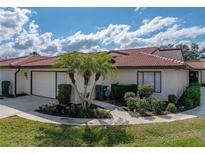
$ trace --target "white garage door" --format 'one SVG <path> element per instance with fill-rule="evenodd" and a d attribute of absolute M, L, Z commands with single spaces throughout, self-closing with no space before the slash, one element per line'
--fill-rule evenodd
<path fill-rule="evenodd" d="M 32 94 L 34 95 L 47 97 L 51 98 L 55 98 L 56 94 L 56 85 L 55 76 L 55 72 L 32 72 Z"/>

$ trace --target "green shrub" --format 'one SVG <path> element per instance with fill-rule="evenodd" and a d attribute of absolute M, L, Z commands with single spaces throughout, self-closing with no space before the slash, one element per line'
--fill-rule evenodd
<path fill-rule="evenodd" d="M 189 84 L 189 86 L 199 86 L 200 88 L 200 84 L 197 82 Z"/>
<path fill-rule="evenodd" d="M 89 108 L 80 108 L 79 115 L 80 113 L 80 116 L 85 118 L 94 117 L 95 114 L 93 109 Z"/>
<path fill-rule="evenodd" d="M 187 103 L 189 106 L 186 107 L 191 107 L 190 104 L 191 106 L 191 101 L 188 99 L 191 99 L 193 103 L 194 108 L 195 107 L 200 105 L 200 85 L 197 83 L 193 83 L 192 85 L 191 83 L 185 91 L 184 99 L 185 103 L 185 107 Z"/>
<path fill-rule="evenodd" d="M 124 96 L 126 92 L 132 92 L 137 93 L 137 85 L 135 84 L 113 84 L 112 83 L 111 88 L 112 99 L 120 101 L 124 101 Z"/>
<path fill-rule="evenodd" d="M 70 103 L 71 93 L 72 89 L 72 85 L 68 84 L 59 84 L 58 87 L 58 97 L 59 103 L 65 105 L 69 105 Z"/>
<path fill-rule="evenodd" d="M 177 109 L 174 103 L 169 103 L 167 106 L 166 111 L 168 111 L 172 113 L 175 113 Z"/>
<path fill-rule="evenodd" d="M 135 97 L 137 95 L 133 92 L 126 92 L 124 96 L 124 100 L 126 101 L 131 97 Z"/>
<path fill-rule="evenodd" d="M 194 105 L 193 99 L 187 98 L 185 98 L 184 101 L 185 106 L 189 108 L 192 108 Z"/>
<path fill-rule="evenodd" d="M 8 97 L 10 94 L 9 93 L 11 82 L 9 81 L 2 81 L 2 95 L 6 97 Z"/>
<path fill-rule="evenodd" d="M 141 85 L 141 87 L 140 85 L 138 89 L 140 97 L 140 98 L 147 97 L 149 97 L 154 91 L 154 87 L 151 85 Z"/>
<path fill-rule="evenodd" d="M 85 108 L 80 108 L 79 112 L 79 116 L 83 118 L 109 118 L 111 117 L 110 112 L 110 111 L 103 109 L 99 109 Z"/>
<path fill-rule="evenodd" d="M 97 108 L 99 109 L 96 109 L 95 113 L 95 117 L 98 118 L 111 118 L 111 115 L 109 110 L 103 109 Z"/>
<path fill-rule="evenodd" d="M 163 106 L 163 104 L 160 100 L 154 99 L 152 100 L 151 101 L 151 107 L 152 111 L 156 114 L 162 114 Z"/>
<path fill-rule="evenodd" d="M 176 104 L 177 100 L 177 96 L 173 94 L 169 95 L 168 96 L 168 102 Z"/>
<path fill-rule="evenodd" d="M 129 109 L 133 111 L 136 110 L 137 111 L 139 107 L 140 98 L 136 97 L 129 97 L 126 102 Z"/>
<path fill-rule="evenodd" d="M 139 105 L 138 110 L 140 114 L 144 114 L 149 110 L 151 109 L 151 106 L 149 102 L 144 98 L 143 99 L 139 99 Z"/>

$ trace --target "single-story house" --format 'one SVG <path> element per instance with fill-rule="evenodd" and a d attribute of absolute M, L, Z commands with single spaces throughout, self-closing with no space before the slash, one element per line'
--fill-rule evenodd
<path fill-rule="evenodd" d="M 161 49 L 154 47 L 152 48 L 143 48 L 119 50 L 112 50 L 107 53 L 112 55 L 115 61 L 118 71 L 117 75 L 108 77 L 104 80 L 102 79 L 98 81 L 98 84 L 108 85 L 109 87 L 112 83 L 133 84 L 139 84 L 137 85 L 149 84 L 153 85 L 155 90 L 153 97 L 166 101 L 169 94 L 174 94 L 180 97 L 185 89 L 190 83 L 198 81 L 200 84 L 205 85 L 205 60 L 199 60 L 186 62 L 183 59 L 182 53 L 180 49 Z M 54 69 L 52 66 L 55 61 L 58 57 L 50 57 L 35 55 L 27 55 L 29 56 L 7 59 L 0 59 L 0 83 L 4 80 L 9 80 L 11 83 L 10 93 L 16 95 L 24 93 L 31 95 L 34 95 L 52 98 L 56 98 L 58 94 L 57 85 L 64 83 L 72 84 L 67 74 L 65 69 Z M 83 84 L 83 78 L 76 75 L 77 85 L 82 92 L 83 86 L 79 86 Z M 78 99 L 73 89 L 72 101 L 76 103 Z M 1 94 L 1 84 L 0 86 L 0 96 Z"/>

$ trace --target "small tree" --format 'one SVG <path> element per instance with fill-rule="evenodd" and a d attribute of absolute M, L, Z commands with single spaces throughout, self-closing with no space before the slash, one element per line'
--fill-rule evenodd
<path fill-rule="evenodd" d="M 80 68 L 79 67 L 81 63 L 80 54 L 81 53 L 75 52 L 72 53 L 64 54 L 59 57 L 54 64 L 54 68 L 63 68 L 67 69 L 67 72 L 72 83 L 75 90 L 81 101 L 83 101 L 83 99 L 79 92 L 79 91 L 76 85 L 75 74 L 76 73 L 78 72 Z"/>
<path fill-rule="evenodd" d="M 110 73 L 110 75 L 114 75 L 116 73 L 117 69 L 116 65 L 114 63 L 112 56 L 104 52 L 99 52 L 101 53 L 95 53 L 94 56 L 94 68 L 93 68 L 95 75 L 95 79 L 91 92 L 89 100 L 89 104 L 91 104 L 93 92 L 97 82 L 100 78 L 102 76 L 104 80 Z"/>
<path fill-rule="evenodd" d="M 111 56 L 106 53 L 86 53 L 88 54 L 77 52 L 72 52 L 74 53 L 69 53 L 61 55 L 57 60 L 54 65 L 55 68 L 63 68 L 67 69 L 67 73 L 68 73 L 74 87 L 74 88 L 78 95 L 81 101 L 83 107 L 85 108 L 91 104 L 92 99 L 92 95 L 97 82 L 102 75 L 104 79 L 108 74 L 112 74 L 116 71 L 116 67 L 112 62 L 112 56 Z M 76 85 L 75 74 L 81 75 L 84 79 L 84 90 L 83 95 L 81 95 Z M 92 88 L 91 89 L 90 93 L 87 92 L 88 86 L 88 82 L 89 84 L 92 75 L 95 75 L 95 80 Z"/>

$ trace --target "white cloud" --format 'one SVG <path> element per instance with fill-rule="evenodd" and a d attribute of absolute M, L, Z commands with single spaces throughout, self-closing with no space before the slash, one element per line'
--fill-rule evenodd
<path fill-rule="evenodd" d="M 200 49 L 205 48 L 205 41 L 203 41 L 201 42 L 198 43 Z"/>
<path fill-rule="evenodd" d="M 136 7 L 134 10 L 134 12 L 139 12 L 137 13 L 142 14 L 142 11 L 145 10 L 145 7 Z"/>
<path fill-rule="evenodd" d="M 78 50 L 86 52 L 90 51 L 94 51 L 105 50 L 111 46 L 113 48 L 126 48 L 139 47 L 158 46 L 172 43 L 177 44 L 181 42 L 190 42 L 194 39 L 201 35 L 205 35 L 205 27 L 195 26 L 189 27 L 185 27 L 181 24 L 179 19 L 175 17 L 166 17 L 158 16 L 151 19 L 144 19 L 139 27 L 132 31 L 130 25 L 122 24 L 111 24 L 106 27 L 100 27 L 96 33 L 83 34 L 83 33 L 79 31 L 72 35 L 59 39 L 53 39 L 52 32 L 39 33 L 40 26 L 31 20 L 29 16 L 32 11 L 25 9 L 14 8 L 16 9 L 0 9 L 0 41 L 0 56 L 21 56 L 27 54 L 31 52 L 36 51 L 44 55 L 57 55 L 62 52 Z M 199 47 L 205 47 L 205 42 L 199 42 Z"/>
<path fill-rule="evenodd" d="M 81 33 L 82 32 L 78 32 L 73 35 L 66 38 L 61 41 L 62 46 L 62 50 L 65 51 L 84 50 L 97 50 L 101 49 L 100 46 L 107 45 L 108 45 L 115 42 L 122 34 L 128 31 L 130 27 L 127 25 L 114 25 L 110 24 L 107 28 L 101 30 L 95 33 L 91 33 L 86 35 Z"/>
<path fill-rule="evenodd" d="M 31 11 L 27 9 L 23 9 L 15 8 L 13 9 L 0 9 L 0 43 L 3 40 L 7 40 L 11 38 L 14 35 L 20 33 L 24 25 L 28 22 L 29 18 L 28 16 L 31 12 Z"/>
<path fill-rule="evenodd" d="M 137 7 L 133 10 L 136 12 L 140 10 L 140 7 Z"/>
<path fill-rule="evenodd" d="M 151 38 L 147 39 L 148 41 L 153 42 L 155 43 L 153 44 L 159 44 L 157 45 L 164 44 L 172 43 L 174 44 L 178 42 L 179 41 L 186 39 L 192 39 L 204 34 L 205 34 L 205 27 L 197 27 L 197 26 L 185 28 L 179 28 L 179 26 L 178 25 L 174 25 L 173 27 L 168 29 L 167 31 L 161 32 L 157 34 Z"/>
<path fill-rule="evenodd" d="M 147 19 L 143 20 L 143 25 L 141 26 L 140 27 L 136 32 L 137 35 L 143 35 L 148 34 L 157 30 L 160 30 L 166 27 L 168 27 L 172 25 L 177 22 L 177 18 L 171 17 L 166 17 L 164 18 L 160 16 L 158 16 L 152 19 L 153 20 L 149 20 Z"/>

